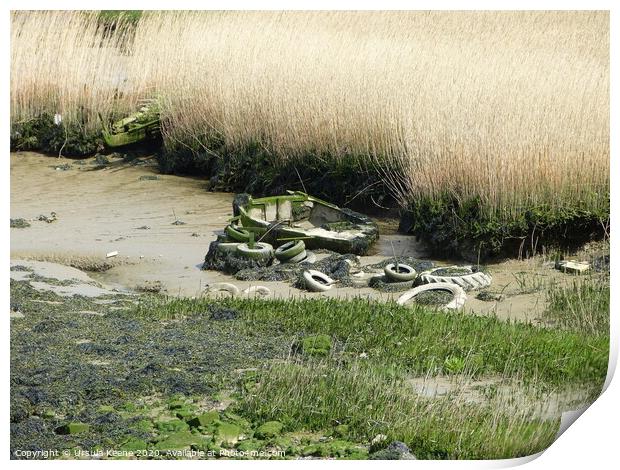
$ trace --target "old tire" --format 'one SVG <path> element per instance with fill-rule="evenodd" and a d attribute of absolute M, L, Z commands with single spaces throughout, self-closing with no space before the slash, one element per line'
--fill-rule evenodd
<path fill-rule="evenodd" d="M 284 262 L 296 256 L 305 251 L 305 243 L 301 240 L 293 240 L 295 241 L 290 241 L 277 248 L 275 251 L 275 256 L 279 261 Z"/>
<path fill-rule="evenodd" d="M 270 244 L 261 242 L 257 242 L 254 244 L 254 248 L 250 248 L 247 243 L 242 243 L 238 245 L 237 250 L 237 254 L 243 257 L 248 258 L 254 259 L 265 260 L 271 259 L 273 255 L 273 248 Z"/>
<path fill-rule="evenodd" d="M 222 253 L 232 253 L 236 252 L 237 248 L 240 243 L 223 242 L 219 242 L 217 246 L 217 252 Z"/>
<path fill-rule="evenodd" d="M 237 242 L 243 243 L 249 241 L 250 235 L 249 231 L 241 228 L 237 228 L 231 224 L 225 227 L 225 232 L 228 238 Z"/>
<path fill-rule="evenodd" d="M 404 305 L 409 301 L 413 299 L 418 295 L 423 292 L 431 290 L 444 290 L 449 292 L 453 295 L 453 299 L 447 304 L 441 307 L 442 310 L 454 310 L 462 308 L 466 300 L 467 296 L 463 288 L 453 283 L 434 283 L 430 284 L 425 284 L 414 288 L 406 292 L 399 297 L 396 304 Z"/>
<path fill-rule="evenodd" d="M 307 251 L 303 250 L 302 252 L 295 256 L 286 260 L 280 262 L 287 264 L 296 264 L 301 262 L 306 259 L 307 255 Z"/>
<path fill-rule="evenodd" d="M 215 283 L 207 287 L 208 292 L 227 292 L 234 296 L 239 295 L 239 288 L 233 284 L 224 282 L 219 283 Z"/>
<path fill-rule="evenodd" d="M 268 288 L 264 286 L 252 286 L 242 291 L 244 292 L 242 293 L 248 296 L 256 296 L 265 297 L 270 295 L 272 291 Z"/>
<path fill-rule="evenodd" d="M 390 281 L 400 282 L 411 281 L 415 279 L 417 275 L 416 270 L 412 267 L 406 264 L 398 263 L 398 271 L 396 268 L 397 265 L 394 263 L 390 263 L 384 267 L 384 271 L 386 278 Z"/>
<path fill-rule="evenodd" d="M 420 284 L 451 283 L 457 285 L 466 290 L 481 289 L 487 287 L 491 284 L 492 278 L 489 274 L 479 271 L 475 271 L 472 266 L 463 266 L 463 268 L 469 271 L 469 273 L 452 275 L 441 275 L 433 274 L 442 269 L 447 269 L 441 267 L 421 273 L 418 279 Z M 459 266 L 452 266 L 451 268 L 455 268 Z"/>
<path fill-rule="evenodd" d="M 315 270 L 308 270 L 303 272 L 303 276 L 308 290 L 315 292 L 323 292 L 331 289 L 335 281 L 325 274 Z"/>
<path fill-rule="evenodd" d="M 405 291 L 413 287 L 413 281 L 408 281 L 396 282 L 392 280 L 387 279 L 386 275 L 377 275 L 369 278 L 368 281 L 368 286 L 374 289 L 378 290 L 382 292 L 400 292 Z"/>

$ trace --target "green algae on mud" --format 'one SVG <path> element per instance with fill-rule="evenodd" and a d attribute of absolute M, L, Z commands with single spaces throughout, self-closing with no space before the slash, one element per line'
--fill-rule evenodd
<path fill-rule="evenodd" d="M 262 338 L 249 334 L 233 322 L 210 321 L 198 315 L 180 322 L 154 322 L 144 318 L 136 318 L 129 309 L 115 310 L 113 304 L 97 304 L 91 299 L 79 297 L 62 298 L 53 293 L 36 291 L 25 282 L 11 281 L 11 300 L 25 316 L 18 321 L 13 318 L 11 328 L 11 449 L 93 447 L 97 445 L 113 447 L 130 438 L 152 441 L 158 439 L 154 425 L 144 427 L 143 421 L 151 421 L 147 415 L 150 405 L 136 403 L 140 398 L 159 394 L 170 395 L 198 396 L 207 401 L 217 392 L 213 379 L 217 373 L 254 365 L 269 358 L 284 357 L 288 346 L 276 338 Z M 63 436 L 54 430 L 72 421 L 90 424 L 90 432 Z M 94 310 L 105 315 L 81 313 Z"/>

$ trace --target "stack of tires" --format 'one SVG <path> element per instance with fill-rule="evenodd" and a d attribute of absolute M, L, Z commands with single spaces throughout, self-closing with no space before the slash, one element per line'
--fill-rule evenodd
<path fill-rule="evenodd" d="M 316 260 L 316 256 L 313 253 L 306 250 L 304 240 L 294 240 L 286 243 L 279 247 L 275 251 L 275 257 L 280 263 L 293 264 L 304 262 L 312 263 Z"/>
<path fill-rule="evenodd" d="M 250 234 L 248 230 L 236 226 L 231 223 L 225 228 L 225 232 L 228 239 L 233 242 L 243 243 L 247 243 L 250 239 Z"/>

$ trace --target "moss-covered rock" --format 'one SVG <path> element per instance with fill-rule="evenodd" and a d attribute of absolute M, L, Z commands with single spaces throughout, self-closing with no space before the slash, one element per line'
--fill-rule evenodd
<path fill-rule="evenodd" d="M 311 444 L 305 447 L 300 453 L 304 456 L 327 457 L 358 460 L 366 459 L 368 456 L 368 451 L 366 448 L 354 443 L 344 440 L 332 440 L 334 441 L 329 441 Z"/>
<path fill-rule="evenodd" d="M 134 452 L 144 450 L 148 448 L 147 442 L 141 439 L 135 437 L 131 437 L 120 445 L 120 450 L 123 451 Z"/>
<path fill-rule="evenodd" d="M 194 445 L 198 446 L 205 443 L 205 438 L 199 435 L 194 434 L 187 430 L 180 431 L 170 434 L 155 444 L 154 448 L 158 450 L 180 450 L 188 448 Z"/>
<path fill-rule="evenodd" d="M 78 422 L 71 422 L 63 425 L 55 429 L 57 434 L 68 435 L 79 434 L 88 432 L 90 428 L 89 424 Z"/>
<path fill-rule="evenodd" d="M 175 398 L 171 398 L 168 402 L 168 408 L 171 410 L 175 410 L 183 408 L 187 406 L 186 400 L 179 398 L 173 397 Z"/>
<path fill-rule="evenodd" d="M 176 432 L 190 429 L 189 428 L 189 424 L 184 421 L 180 419 L 172 419 L 170 420 L 164 420 L 155 422 L 155 428 L 162 432 Z"/>
<path fill-rule="evenodd" d="M 253 438 L 242 441 L 237 444 L 236 449 L 242 452 L 249 452 L 258 451 L 264 448 L 266 444 L 264 441 L 257 439 Z"/>
<path fill-rule="evenodd" d="M 270 441 L 270 445 L 279 450 L 284 451 L 286 456 L 289 457 L 301 454 L 301 448 L 297 440 L 287 436 L 280 436 Z"/>
<path fill-rule="evenodd" d="M 149 419 L 139 419 L 132 423 L 130 427 L 130 429 L 141 432 L 152 432 L 154 429 L 154 423 Z"/>
<path fill-rule="evenodd" d="M 174 410 L 175 414 L 179 419 L 186 420 L 194 416 L 196 411 L 194 407 L 190 406 L 184 406 Z"/>
<path fill-rule="evenodd" d="M 206 428 L 207 427 L 216 425 L 220 421 L 219 417 L 219 413 L 216 411 L 211 411 L 194 417 L 187 421 L 190 427 L 195 428 L 202 426 Z"/>
<path fill-rule="evenodd" d="M 283 424 L 278 421 L 270 421 L 263 424 L 256 429 L 255 433 L 255 437 L 262 439 L 269 439 L 274 438 L 280 435 L 283 429 Z"/>
<path fill-rule="evenodd" d="M 394 441 L 384 449 L 374 452 L 369 458 L 369 460 L 416 460 L 416 458 L 410 451 L 407 445 L 402 442 L 398 441 Z"/>
<path fill-rule="evenodd" d="M 221 445 L 233 445 L 237 443 L 243 436 L 243 432 L 240 426 L 230 423 L 220 422 L 216 423 L 215 430 L 215 442 Z"/>
<path fill-rule="evenodd" d="M 308 336 L 302 339 L 301 344 L 301 351 L 305 354 L 311 356 L 327 356 L 331 349 L 331 340 L 330 336 L 326 335 L 311 335 L 313 336 Z"/>

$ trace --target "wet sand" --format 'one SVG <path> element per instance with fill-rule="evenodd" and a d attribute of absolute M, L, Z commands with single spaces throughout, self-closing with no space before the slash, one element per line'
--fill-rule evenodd
<path fill-rule="evenodd" d="M 131 290 L 149 283 L 161 283 L 162 291 L 171 295 L 194 296 L 204 295 L 206 285 L 218 282 L 232 282 L 242 290 L 257 283 L 237 281 L 221 273 L 199 270 L 210 244 L 232 216 L 232 194 L 207 192 L 205 179 L 158 174 L 154 158 L 143 158 L 130 163 L 118 158 L 104 168 L 97 169 L 94 159 L 78 160 L 51 157 L 29 152 L 11 153 L 11 218 L 25 218 L 32 226 L 23 229 L 11 228 L 11 258 L 49 261 L 76 266 L 101 263 L 112 267 L 102 272 L 90 273 L 91 277 L 111 288 Z M 469 295 L 464 310 L 483 315 L 496 315 L 501 318 L 536 322 L 545 307 L 545 296 L 541 289 L 535 292 L 523 285 L 523 279 L 535 279 L 543 283 L 553 281 L 566 282 L 567 276 L 543 265 L 541 257 L 525 261 L 509 261 L 489 266 L 493 279 L 492 291 L 504 294 L 504 301 L 483 302 L 475 298 L 475 293 Z M 412 237 L 396 233 L 397 222 L 381 220 L 382 235 L 371 256 L 361 257 L 362 266 L 377 263 L 394 253 L 422 258 L 426 256 L 423 246 Z M 387 301 L 401 294 L 382 293 L 370 288 L 335 288 L 325 293 L 312 293 L 296 289 L 286 283 L 260 282 L 271 289 L 273 297 L 347 297 L 358 296 Z M 53 211 L 58 219 L 50 223 L 36 219 L 41 215 L 50 216 Z M 109 252 L 119 252 L 115 257 L 105 258 Z M 452 264 L 442 260 L 439 264 Z"/>

